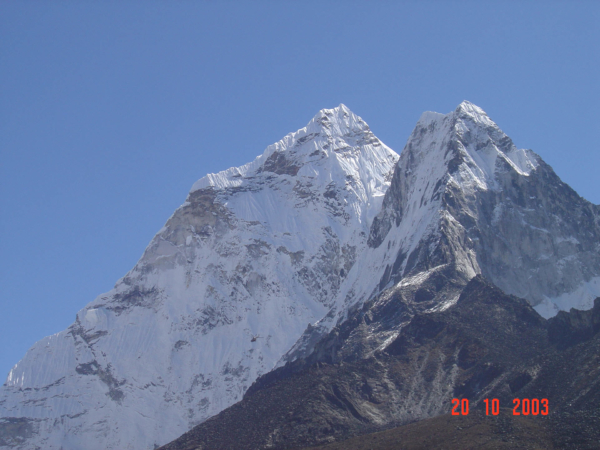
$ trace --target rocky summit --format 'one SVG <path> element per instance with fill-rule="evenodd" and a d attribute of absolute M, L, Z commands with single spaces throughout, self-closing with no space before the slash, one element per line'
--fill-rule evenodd
<path fill-rule="evenodd" d="M 497 420 L 485 430 L 505 430 L 515 442 L 530 430 L 538 441 L 560 448 L 573 442 L 585 449 L 599 434 L 593 418 L 599 405 L 597 367 L 600 296 L 600 209 L 579 196 L 533 151 L 519 149 L 481 108 L 465 101 L 449 114 L 426 112 L 421 117 L 399 157 L 372 134 L 367 124 L 343 105 L 320 111 L 305 127 L 273 144 L 251 163 L 202 178 L 194 184 L 185 201 L 153 239 L 136 266 L 114 286 L 79 312 L 71 328 L 36 343 L 11 371 L 0 391 L 0 449 L 153 449 L 171 442 L 164 449 L 224 449 L 299 448 L 330 443 L 393 428 L 413 441 L 423 427 L 402 428 L 412 422 L 429 420 L 445 434 L 453 398 L 468 399 L 474 411 L 480 411 L 485 398 L 498 398 L 503 408 L 511 408 L 514 396 L 549 399 L 551 412 L 544 422 Z"/>

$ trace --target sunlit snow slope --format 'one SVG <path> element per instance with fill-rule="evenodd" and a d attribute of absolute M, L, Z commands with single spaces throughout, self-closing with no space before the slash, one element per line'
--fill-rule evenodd
<path fill-rule="evenodd" d="M 187 199 L 152 240 L 138 264 L 109 291 L 78 312 L 76 322 L 66 330 L 37 342 L 11 371 L 0 393 L 0 448 L 59 450 L 151 449 L 170 440 L 237 401 L 258 375 L 269 371 L 309 325 L 320 319 L 332 306 L 342 283 L 366 247 L 371 224 L 380 207 L 398 156 L 375 137 L 362 119 L 343 106 L 320 111 L 306 127 L 285 137 L 247 165 L 204 177 L 195 183 Z"/>

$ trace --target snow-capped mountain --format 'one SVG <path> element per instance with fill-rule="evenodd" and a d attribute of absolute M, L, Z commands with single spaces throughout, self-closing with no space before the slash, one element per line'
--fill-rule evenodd
<path fill-rule="evenodd" d="M 257 379 L 242 400 L 163 448 L 170 450 L 201 448 L 269 449 L 278 448 L 304 448 L 450 412 L 452 398 L 468 398 L 474 406 L 484 398 L 501 398 L 505 407 L 522 391 L 539 397 L 552 396 L 551 403 L 571 415 L 574 403 L 588 412 L 580 416 L 598 422 L 588 410 L 598 411 L 597 363 L 599 298 L 593 311 L 572 310 L 548 321 L 543 318 L 555 315 L 558 309 L 591 309 L 600 294 L 600 208 L 577 196 L 532 150 L 519 150 L 482 109 L 465 101 L 451 114 L 423 113 L 402 152 L 381 209 L 371 225 L 367 246 L 342 282 L 329 312 L 314 326 L 310 326 L 274 370 Z M 566 358 L 587 369 L 567 377 L 560 363 Z M 557 353 L 557 347 L 581 344 L 576 352 Z M 588 422 L 576 429 L 586 431 L 588 440 L 595 439 Z"/>
<path fill-rule="evenodd" d="M 382 204 L 398 155 L 378 140 L 361 118 L 343 106 L 319 112 L 306 127 L 285 137 L 247 165 L 206 176 L 194 184 L 186 200 L 152 240 L 137 265 L 110 290 L 79 311 L 75 323 L 66 330 L 36 343 L 10 372 L 0 391 L 0 448 L 34 449 L 152 449 L 173 439 L 195 425 L 241 399 L 244 392 L 259 375 L 269 371 L 309 325 L 321 319 L 333 305 L 342 284 L 366 248 L 369 229 Z"/>
<path fill-rule="evenodd" d="M 278 366 L 310 354 L 315 344 L 335 326 L 343 322 L 349 313 L 375 298 L 381 308 L 399 296 L 419 310 L 443 310 L 453 304 L 468 281 L 480 273 L 507 293 L 527 299 L 541 315 L 547 318 L 569 308 L 591 309 L 595 297 L 600 296 L 600 207 L 582 199 L 552 171 L 534 151 L 518 149 L 507 135 L 478 107 L 466 101 L 449 114 L 426 112 L 421 116 L 401 154 L 381 210 L 373 221 L 368 241 L 369 246 L 343 283 L 330 312 L 304 335 L 279 362 Z M 363 349 L 366 355 L 383 346 L 397 335 L 406 319 L 372 324 L 368 330 L 369 342 Z M 395 315 L 397 306 L 388 306 Z"/>
<path fill-rule="evenodd" d="M 137 264 L 116 286 L 81 310 L 71 328 L 37 343 L 13 369 L 0 392 L 0 448 L 89 449 L 149 449 L 165 443 L 236 402 L 259 376 L 264 380 L 320 362 L 362 361 L 387 350 L 413 319 L 452 310 L 466 287 L 479 274 L 508 294 L 526 298 L 544 318 L 570 308 L 590 309 L 600 292 L 600 208 L 577 196 L 532 150 L 519 150 L 482 109 L 466 101 L 450 114 L 423 113 L 399 158 L 373 135 L 366 124 L 344 106 L 320 112 L 306 127 L 283 138 L 251 163 L 200 179 L 192 188 L 187 199 L 154 238 Z M 442 371 L 440 389 L 420 410 L 426 416 L 440 411 L 450 392 Z M 409 394 L 417 397 L 427 390 L 427 381 L 419 380 Z M 266 421 L 267 442 L 282 441 Z M 405 399 L 406 407 L 395 418 L 416 419 Z"/>

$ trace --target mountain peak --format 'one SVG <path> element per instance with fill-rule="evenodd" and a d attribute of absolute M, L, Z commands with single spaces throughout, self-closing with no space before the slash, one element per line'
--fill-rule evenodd
<path fill-rule="evenodd" d="M 494 130 L 500 131 L 504 137 L 505 136 L 495 122 L 491 120 L 484 110 L 471 102 L 464 100 L 466 101 L 461 102 L 452 114 L 455 118 L 462 120 L 469 120 L 481 127 L 488 129 L 489 131 Z"/>
<path fill-rule="evenodd" d="M 351 110 L 344 104 L 340 103 L 337 107 L 331 108 L 324 108 L 319 111 L 315 116 L 315 118 L 327 115 L 343 116 L 353 114 Z"/>
<path fill-rule="evenodd" d="M 472 181 L 484 189 L 493 188 L 497 160 L 502 160 L 520 174 L 527 175 L 539 165 L 538 156 L 530 150 L 518 150 L 512 141 L 487 114 L 483 109 L 465 99 L 452 113 L 444 114 L 429 111 L 422 114 L 405 148 L 405 152 L 413 154 L 409 159 L 413 162 L 423 162 L 427 153 L 433 159 L 426 164 L 429 168 L 432 164 L 443 165 L 441 175 L 455 172 L 462 163 L 466 163 L 468 170 L 462 170 L 461 175 L 470 178 L 476 177 Z"/>
<path fill-rule="evenodd" d="M 473 116 L 480 116 L 482 115 L 487 117 L 486 113 L 483 109 L 476 105 L 464 99 L 456 108 L 455 112 L 460 113 L 464 113 Z"/>
<path fill-rule="evenodd" d="M 519 149 L 477 106 L 465 101 L 451 114 L 423 113 L 399 159 L 344 105 L 320 111 L 307 125 L 270 146 L 251 163 L 202 178 L 154 238 L 135 267 L 108 292 L 81 309 L 71 327 L 34 345 L 0 388 L 0 447 L 24 448 L 108 450 L 157 447 L 199 423 L 218 423 L 208 419 L 239 400 L 255 379 L 278 365 L 314 356 L 328 378 L 346 360 L 352 377 L 353 363 L 383 354 L 386 361 L 403 348 L 411 351 L 417 368 L 422 366 L 421 354 L 404 344 L 433 338 L 443 326 L 478 324 L 445 334 L 455 342 L 456 331 L 473 333 L 474 343 L 494 325 L 515 324 L 520 331 L 543 323 L 524 302 L 507 299 L 494 288 L 484 303 L 477 303 L 490 287 L 479 278 L 464 288 L 478 273 L 507 293 L 528 299 L 545 317 L 572 306 L 589 309 L 600 292 L 600 209 L 580 198 L 534 152 Z M 425 377 L 452 381 L 444 395 L 450 399 L 468 378 L 481 387 L 471 370 L 471 346 L 466 353 L 457 348 L 429 359 L 447 361 L 448 354 L 465 363 L 462 378 L 445 363 Z M 348 412 L 344 385 L 334 392 L 335 403 L 345 407 L 340 413 L 353 422 L 368 415 L 379 396 L 372 380 L 355 384 L 366 406 L 356 414 Z M 572 322 L 558 318 L 559 338 L 587 333 L 593 326 L 580 327 L 592 314 L 574 314 Z M 417 414 L 446 410 L 448 403 L 426 400 L 433 409 L 417 408 Z M 383 373 L 379 361 L 363 374 Z M 414 396 L 432 391 L 429 384 L 421 384 Z M 275 431 L 268 433 L 269 445 L 278 445 Z M 486 355 L 481 374 L 490 374 Z M 330 423 L 314 428 L 332 430 Z M 323 390 L 308 389 L 322 397 Z M 405 412 L 415 411 L 409 401 Z"/>
<path fill-rule="evenodd" d="M 353 114 L 351 110 L 344 104 L 340 103 L 338 106 L 330 109 L 326 108 L 321 109 L 318 114 L 314 117 L 321 115 L 329 114 L 330 113 L 336 115 Z"/>
<path fill-rule="evenodd" d="M 348 162 L 358 157 L 357 151 L 363 152 L 362 157 L 378 160 L 397 156 L 394 152 L 382 143 L 371 131 L 366 122 L 343 104 L 334 108 L 320 110 L 309 122 L 306 126 L 288 134 L 279 141 L 267 147 L 264 152 L 253 161 L 243 166 L 231 168 L 216 174 L 208 174 L 193 185 L 191 192 L 211 186 L 220 188 L 240 186 L 244 177 L 251 176 L 264 172 L 295 176 L 306 165 L 304 172 L 317 173 L 330 178 L 333 171 L 342 172 L 324 162 L 331 159 Z M 342 164 L 343 177 L 347 175 L 348 164 Z M 320 170 L 314 166 L 328 167 L 326 171 Z"/>
<path fill-rule="evenodd" d="M 459 104 L 453 112 L 445 114 L 429 111 L 424 112 L 421 116 L 417 124 L 426 127 L 435 122 L 442 122 L 446 119 L 469 120 L 479 125 L 481 125 L 499 130 L 499 127 L 492 121 L 484 110 L 476 105 L 466 100 L 465 100 Z"/>
<path fill-rule="evenodd" d="M 284 137 L 252 162 L 202 178 L 154 238 L 135 267 L 109 291 L 84 308 L 70 328 L 35 345 L 13 369 L 5 385 L 0 388 L 0 449 L 7 440 L 3 418 L 17 417 L 17 436 L 25 429 L 29 440 L 22 448 L 42 447 L 49 450 L 82 448 L 91 449 L 155 448 L 241 399 L 242 394 L 258 376 L 270 370 L 303 333 L 308 323 L 315 323 L 326 315 L 339 291 L 363 253 L 371 220 L 379 210 L 398 156 L 377 139 L 359 117 L 343 105 L 321 111 L 305 127 Z M 8 432 L 15 428 L 8 422 Z"/>
<path fill-rule="evenodd" d="M 506 292 L 525 298 L 545 317 L 554 315 L 558 309 L 567 309 L 572 306 L 590 309 L 592 300 L 600 291 L 600 263 L 590 238 L 600 232 L 592 219 L 592 208 L 561 182 L 554 172 L 531 150 L 517 148 L 512 141 L 488 116 L 483 110 L 470 102 L 464 101 L 452 112 L 445 115 L 429 112 L 423 114 L 401 154 L 390 188 L 386 193 L 382 209 L 373 222 L 368 243 L 375 248 L 390 249 L 394 242 L 401 242 L 396 254 L 405 255 L 389 265 L 398 269 L 394 276 L 391 269 L 381 285 L 434 268 L 434 263 L 440 265 L 451 262 L 467 279 L 480 272 Z M 465 242 L 461 247 L 455 242 Z"/>
<path fill-rule="evenodd" d="M 369 130 L 368 126 L 364 120 L 354 113 L 344 104 L 340 103 L 337 107 L 330 109 L 321 109 L 313 118 L 305 128 L 311 132 L 315 132 L 318 129 L 326 134 L 333 136 L 343 136 L 352 130 L 359 131 Z"/>

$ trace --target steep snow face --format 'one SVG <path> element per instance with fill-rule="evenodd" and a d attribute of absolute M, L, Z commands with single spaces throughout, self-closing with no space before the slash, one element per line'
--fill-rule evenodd
<path fill-rule="evenodd" d="M 152 240 L 138 264 L 107 293 L 100 296 L 77 314 L 76 321 L 69 329 L 36 343 L 11 371 L 0 393 L 0 448 L 89 449 L 151 449 L 172 440 L 195 425 L 237 401 L 258 375 L 269 371 L 309 324 L 319 320 L 332 306 L 342 284 L 365 249 L 370 226 L 380 207 L 398 156 L 375 137 L 363 120 L 342 106 L 321 112 L 304 128 L 285 137 L 249 164 L 206 176 L 194 184 L 187 199 Z"/>

